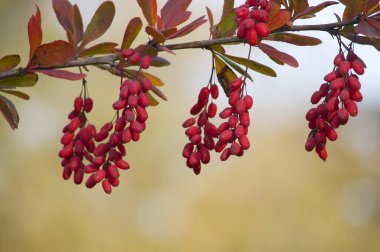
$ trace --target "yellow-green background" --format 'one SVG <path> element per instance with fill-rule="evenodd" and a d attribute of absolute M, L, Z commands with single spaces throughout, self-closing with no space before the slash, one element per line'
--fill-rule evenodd
<path fill-rule="evenodd" d="M 67 122 L 66 116 L 72 108 L 72 101 L 80 91 L 80 82 L 69 82 L 42 76 L 36 87 L 24 90 L 33 98 L 27 102 L 14 99 L 21 118 L 19 129 L 13 132 L 2 117 L 0 121 L 0 251 L 224 251 L 288 251 L 295 252 L 318 251 L 380 251 L 380 123 L 379 53 L 370 47 L 356 47 L 358 53 L 368 64 L 367 74 L 362 78 L 364 101 L 359 105 L 360 114 L 339 131 L 339 141 L 328 144 L 329 158 L 325 164 L 314 154 L 305 152 L 303 147 L 308 131 L 304 117 L 305 112 L 310 108 L 309 97 L 320 85 L 325 74 L 331 71 L 333 58 L 337 52 L 336 43 L 328 34 L 309 32 L 327 42 L 321 46 L 300 48 L 291 45 L 273 44 L 297 57 L 301 65 L 299 69 L 277 66 L 255 49 L 252 57 L 276 68 L 279 78 L 274 79 L 253 73 L 256 82 L 248 88 L 256 100 L 252 114 L 253 124 L 249 134 L 253 147 L 241 158 L 234 158 L 222 163 L 217 155 L 213 155 L 211 164 L 203 167 L 202 173 L 197 177 L 187 168 L 181 153 L 186 140 L 181 125 L 196 97 L 198 89 L 205 85 L 209 77 L 210 57 L 208 51 L 198 50 L 178 51 L 175 57 L 164 54 L 173 64 L 168 68 L 151 70 L 167 84 L 163 90 L 170 100 L 150 110 L 148 127 L 140 142 L 128 145 L 128 160 L 133 168 L 121 174 L 121 185 L 110 195 L 106 195 L 99 186 L 91 190 L 62 179 L 58 156 L 61 129 Z M 26 26 L 29 16 L 35 12 L 33 1 L 0 0 L 0 56 L 19 52 L 25 65 L 28 50 Z M 113 116 L 111 105 L 117 94 L 118 79 L 91 67 L 88 80 L 91 95 L 96 104 L 89 120 L 99 125 Z M 128 20 L 139 13 L 135 0 L 116 0 L 117 13 L 112 28 L 99 41 L 121 41 Z M 55 19 L 50 0 L 35 0 L 41 9 L 45 42 L 66 38 L 63 30 Z M 220 16 L 222 1 L 208 0 L 194 0 L 190 8 L 194 13 L 194 18 L 204 14 L 206 5 L 214 9 L 216 20 Z M 76 0 L 83 12 L 85 23 L 89 22 L 91 15 L 102 1 Z M 315 22 L 334 22 L 333 12 L 342 13 L 342 8 L 336 7 L 319 15 Z M 180 41 L 200 40 L 208 38 L 207 25 Z M 241 45 L 227 48 L 232 54 L 245 55 L 248 48 Z M 141 34 L 138 41 L 143 42 L 148 38 Z M 224 106 L 226 100 L 221 98 L 219 105 Z M 322 1 L 310 1 L 315 5 Z"/>

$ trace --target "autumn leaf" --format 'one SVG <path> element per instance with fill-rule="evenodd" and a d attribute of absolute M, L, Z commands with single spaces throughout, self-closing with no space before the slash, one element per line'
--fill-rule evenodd
<path fill-rule="evenodd" d="M 41 25 L 41 15 L 39 7 L 36 5 L 37 10 L 35 15 L 34 15 L 29 19 L 28 26 L 29 44 L 30 46 L 29 61 L 31 61 L 37 48 L 41 45 L 43 35 Z"/>
<path fill-rule="evenodd" d="M 5 72 L 13 69 L 19 65 L 20 61 L 20 56 L 18 55 L 9 55 L 0 59 L 0 72 Z"/>
<path fill-rule="evenodd" d="M 19 123 L 19 117 L 16 109 L 14 105 L 10 100 L 5 97 L 1 95 L 0 96 L 0 110 L 4 117 L 6 119 L 10 126 L 13 130 L 17 128 Z"/>
<path fill-rule="evenodd" d="M 125 32 L 121 48 L 121 50 L 125 50 L 131 47 L 132 44 L 136 38 L 140 31 L 142 27 L 142 22 L 140 18 L 139 17 L 135 17 L 129 22 Z"/>
<path fill-rule="evenodd" d="M 149 25 L 154 26 L 156 25 L 157 17 L 157 4 L 156 0 L 137 0 L 138 3 Z"/>
<path fill-rule="evenodd" d="M 39 66 L 45 67 L 62 65 L 68 62 L 73 59 L 75 54 L 75 50 L 71 44 L 65 41 L 59 40 L 46 44 L 44 44 L 37 48 L 35 55 L 33 59 L 33 63 Z"/>

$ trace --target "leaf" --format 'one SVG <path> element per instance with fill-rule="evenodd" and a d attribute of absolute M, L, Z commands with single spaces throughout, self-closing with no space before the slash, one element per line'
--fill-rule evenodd
<path fill-rule="evenodd" d="M 152 84 L 155 86 L 164 86 L 164 83 L 157 77 L 156 76 L 146 72 L 143 72 L 143 75 L 151 80 Z"/>
<path fill-rule="evenodd" d="M 174 52 L 175 51 L 170 50 L 170 49 L 162 45 L 157 45 L 157 48 L 162 51 L 164 51 L 171 54 L 176 55 Z"/>
<path fill-rule="evenodd" d="M 143 56 L 147 56 L 145 55 L 152 57 L 152 58 L 157 56 L 158 55 L 158 51 L 157 48 L 153 47 L 149 45 L 140 45 L 134 50 L 139 53 Z"/>
<path fill-rule="evenodd" d="M 162 91 L 154 85 L 153 84 L 151 91 L 160 98 L 165 101 L 168 101 L 167 97 L 166 97 Z"/>
<path fill-rule="evenodd" d="M 214 57 L 215 62 L 215 66 L 218 80 L 224 90 L 225 94 L 228 96 L 230 89 L 231 83 L 235 78 L 236 80 L 237 76 L 228 65 L 223 62 L 220 58 L 216 57 Z"/>
<path fill-rule="evenodd" d="M 255 61 L 244 58 L 237 57 L 225 54 L 225 56 L 239 64 L 247 67 L 252 70 L 267 76 L 273 77 L 277 77 L 277 75 L 275 71 L 271 68 Z"/>
<path fill-rule="evenodd" d="M 320 39 L 312 37 L 301 35 L 290 33 L 280 33 L 276 34 L 272 34 L 268 37 L 264 39 L 267 40 L 283 42 L 293 44 L 299 46 L 315 46 L 321 44 L 322 42 Z"/>
<path fill-rule="evenodd" d="M 166 37 L 168 37 L 173 34 L 177 32 L 178 29 L 176 28 L 167 28 L 169 29 L 162 30 L 161 33 Z"/>
<path fill-rule="evenodd" d="M 223 11 L 221 19 L 216 28 L 217 31 L 216 38 L 219 38 L 232 36 L 235 34 L 237 27 L 235 20 L 235 14 L 234 7 L 235 1 L 233 0 L 224 0 Z"/>
<path fill-rule="evenodd" d="M 19 121 L 19 117 L 16 109 L 14 105 L 10 100 L 5 97 L 0 95 L 0 110 L 12 129 L 14 130 L 18 127 Z"/>
<path fill-rule="evenodd" d="M 29 40 L 30 50 L 29 57 L 30 61 L 32 59 L 37 48 L 41 45 L 42 41 L 43 33 L 42 35 L 41 20 L 41 14 L 38 6 L 36 5 L 37 10 L 35 15 L 32 15 L 28 23 L 28 30 Z"/>
<path fill-rule="evenodd" d="M 152 36 L 154 41 L 158 42 L 159 43 L 164 43 L 166 40 L 165 36 L 158 30 L 155 28 L 151 26 L 146 26 L 145 30 L 147 34 Z"/>
<path fill-rule="evenodd" d="M 92 41 L 93 41 L 103 35 L 108 29 L 112 23 L 113 20 L 115 15 L 115 7 L 112 1 L 104 1 L 97 10 L 92 19 L 87 27 L 85 32 L 83 36 L 82 42 L 80 47 L 82 48 L 86 45 Z"/>
<path fill-rule="evenodd" d="M 33 63 L 43 67 L 55 66 L 62 65 L 68 62 L 73 59 L 75 54 L 75 50 L 72 45 L 65 41 L 58 40 L 47 44 L 44 44 L 37 48 L 35 55 L 33 59 Z"/>
<path fill-rule="evenodd" d="M 293 0 L 292 2 L 291 0 L 292 6 L 293 11 L 294 9 L 294 15 L 298 15 L 297 14 L 302 12 L 303 11 L 307 8 L 309 7 L 309 5 L 308 0 Z"/>
<path fill-rule="evenodd" d="M 0 79 L 0 87 L 31 87 L 35 85 L 37 83 L 38 79 L 38 75 L 34 73 L 28 73 L 23 75 L 5 78 L 4 79 Z"/>
<path fill-rule="evenodd" d="M 312 6 L 308 7 L 301 12 L 294 16 L 293 19 L 293 20 L 301 18 L 308 16 L 309 16 L 318 12 L 319 12 L 325 8 L 332 5 L 338 4 L 338 2 L 332 1 L 326 1 L 316 6 Z"/>
<path fill-rule="evenodd" d="M 96 45 L 84 50 L 84 51 L 80 53 L 79 57 L 81 58 L 90 57 L 97 55 L 106 54 L 110 54 L 114 52 L 117 45 L 118 44 L 110 42 L 107 42 L 103 43 Z"/>
<path fill-rule="evenodd" d="M 18 55 L 7 55 L 9 56 L 4 56 L 4 57 L 0 59 L 0 73 L 3 72 L 5 72 L 13 69 L 19 65 L 20 61 L 20 56 Z"/>
<path fill-rule="evenodd" d="M 171 63 L 167 60 L 161 57 L 153 57 L 151 60 L 151 66 L 158 67 L 162 67 L 171 65 L 169 64 Z"/>
<path fill-rule="evenodd" d="M 36 72 L 44 74 L 49 76 L 52 77 L 68 80 L 74 81 L 81 80 L 87 77 L 87 75 L 85 74 L 77 73 L 73 73 L 68 71 L 62 70 L 33 70 L 33 72 Z"/>
<path fill-rule="evenodd" d="M 281 6 L 282 5 L 274 1 L 272 1 L 271 4 L 271 8 L 268 14 L 268 20 L 274 19 L 272 18 L 277 15 L 280 10 Z"/>
<path fill-rule="evenodd" d="M 142 22 L 140 18 L 139 17 L 135 17 L 129 22 L 127 28 L 126 28 L 122 44 L 121 49 L 121 50 L 125 50 L 131 47 L 132 44 L 136 38 L 140 31 L 142 27 Z"/>
<path fill-rule="evenodd" d="M 270 57 L 271 57 L 290 66 L 297 68 L 299 65 L 297 61 L 294 57 L 290 55 L 280 51 L 266 44 L 262 43 L 259 46 L 260 49 L 266 54 Z"/>
<path fill-rule="evenodd" d="M 168 0 L 164 6 L 161 10 L 161 18 L 165 29 L 166 28 L 173 28 L 185 22 L 190 18 L 192 12 L 186 11 L 192 1 L 193 0 Z"/>
<path fill-rule="evenodd" d="M 290 12 L 286 10 L 280 10 L 277 14 L 277 15 L 272 18 L 274 19 L 269 20 L 267 24 L 270 31 L 272 31 L 277 30 L 277 29 L 282 27 L 287 24 L 287 23 L 290 19 Z"/>
<path fill-rule="evenodd" d="M 149 25 L 154 26 L 155 26 L 157 19 L 157 4 L 156 0 L 137 0 L 138 3 L 143 12 L 144 15 Z"/>
<path fill-rule="evenodd" d="M 159 105 L 159 102 L 154 98 L 150 92 L 147 93 L 150 101 L 150 106 L 155 106 Z"/>
<path fill-rule="evenodd" d="M 205 18 L 205 16 L 203 16 L 195 20 L 191 23 L 178 30 L 177 32 L 169 36 L 168 39 L 171 39 L 181 37 L 186 35 L 190 33 L 196 29 L 203 24 L 207 22 L 207 20 L 203 18 Z"/>
<path fill-rule="evenodd" d="M 52 2 L 54 11 L 59 22 L 65 30 L 73 34 L 73 26 L 72 21 L 73 19 L 72 14 L 73 14 L 72 10 L 73 6 L 72 5 L 69 1 L 65 0 L 53 0 Z"/>
<path fill-rule="evenodd" d="M 380 38 L 380 32 L 379 27 L 380 29 L 380 24 L 378 21 L 369 19 L 362 19 L 359 23 L 355 28 L 355 30 L 356 32 L 364 35 L 370 38 Z"/>
<path fill-rule="evenodd" d="M 73 35 L 75 43 L 76 46 L 83 38 L 84 32 L 82 17 L 78 6 L 76 5 L 74 5 L 72 10 L 73 14 Z"/>
<path fill-rule="evenodd" d="M 351 19 L 355 17 L 360 14 L 363 10 L 363 1 L 361 0 L 338 0 L 345 5 L 346 5 L 343 16 L 343 21 L 346 21 Z"/>
<path fill-rule="evenodd" d="M 210 34 L 214 35 L 214 18 L 211 10 L 207 7 L 206 6 L 207 16 L 208 14 L 208 18 L 210 25 L 210 29 L 209 27 Z"/>
<path fill-rule="evenodd" d="M 221 59 L 228 65 L 233 69 L 239 73 L 243 76 L 248 78 L 252 81 L 253 81 L 252 77 L 246 72 L 245 71 L 245 70 L 232 60 L 222 54 L 217 53 L 213 53 L 214 57 L 219 57 Z"/>
<path fill-rule="evenodd" d="M 26 94 L 20 91 L 10 90 L 4 90 L 0 89 L 0 92 L 6 93 L 17 97 L 25 100 L 29 100 L 30 99 L 29 95 Z"/>

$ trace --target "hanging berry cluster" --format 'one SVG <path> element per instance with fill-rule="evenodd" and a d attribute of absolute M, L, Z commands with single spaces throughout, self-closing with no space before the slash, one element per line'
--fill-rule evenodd
<path fill-rule="evenodd" d="M 271 8 L 271 1 L 267 0 L 247 0 L 245 4 L 242 5 L 235 10 L 235 15 L 236 21 L 238 26 L 237 37 L 241 39 L 245 39 L 252 47 L 258 44 L 258 38 L 265 38 L 270 35 L 270 31 L 267 25 L 268 17 L 268 13 Z"/>
<path fill-rule="evenodd" d="M 242 78 L 238 78 L 232 81 L 228 97 L 230 107 L 225 108 L 219 115 L 220 119 L 227 120 L 217 127 L 210 120 L 216 116 L 217 112 L 217 106 L 213 101 L 218 98 L 219 93 L 218 88 L 215 84 L 211 84 L 212 77 L 207 87 L 204 87 L 200 90 L 197 103 L 191 108 L 190 113 L 196 117 L 191 117 L 184 122 L 182 126 L 186 129 L 185 133 L 190 142 L 186 144 L 183 150 L 183 157 L 187 159 L 187 166 L 193 169 L 194 173 L 198 175 L 201 171 L 201 164 L 206 164 L 210 162 L 210 151 L 214 150 L 218 153 L 221 153 L 220 159 L 225 162 L 231 155 L 242 156 L 245 150 L 249 149 L 250 143 L 247 135 L 250 122 L 250 118 L 248 110 L 252 108 L 253 104 L 253 100 L 251 96 L 243 94 L 246 92 L 245 82 Z"/>
<path fill-rule="evenodd" d="M 152 89 L 152 83 L 149 78 L 142 77 L 141 70 L 149 68 L 152 59 L 148 56 L 142 57 L 131 48 L 122 52 L 121 55 L 132 64 L 140 64 L 140 69 L 139 73 L 134 80 L 127 79 L 121 84 L 120 89 L 119 98 L 113 105 L 113 109 L 117 111 L 115 119 L 103 125 L 99 131 L 97 131 L 95 125 L 89 124 L 86 116 L 92 109 L 93 101 L 87 97 L 87 88 L 85 80 L 82 89 L 81 96 L 75 99 L 74 106 L 74 111 L 70 113 L 69 118 L 71 121 L 63 130 L 64 134 L 61 141 L 64 146 L 58 155 L 62 158 L 63 174 L 63 179 L 68 180 L 74 172 L 74 182 L 81 185 L 85 173 L 90 174 L 86 181 L 86 187 L 91 188 L 102 181 L 103 190 L 107 193 L 112 193 L 112 187 L 117 187 L 119 184 L 119 170 L 125 170 L 129 169 L 129 164 L 123 159 L 126 155 L 125 144 L 131 141 L 139 141 L 141 133 L 145 130 L 148 117 L 146 108 L 151 104 L 147 92 Z M 88 160 L 87 166 L 83 161 Z"/>
<path fill-rule="evenodd" d="M 323 102 L 316 107 L 309 110 L 306 115 L 306 118 L 309 123 L 308 125 L 311 130 L 305 145 L 306 151 L 311 151 L 315 148 L 316 152 L 322 160 L 326 160 L 328 156 L 326 148 L 327 140 L 333 141 L 337 140 L 338 136 L 336 130 L 339 126 L 344 125 L 348 122 L 350 116 L 355 117 L 358 113 L 357 102 L 361 102 L 363 98 L 360 91 L 361 85 L 358 75 L 364 74 L 364 65 L 350 47 L 346 56 L 341 52 L 334 58 L 334 70 L 330 73 L 326 75 L 324 79 L 326 83 L 322 84 L 319 90 L 313 93 L 311 100 L 311 104 L 317 104 L 321 101 Z"/>

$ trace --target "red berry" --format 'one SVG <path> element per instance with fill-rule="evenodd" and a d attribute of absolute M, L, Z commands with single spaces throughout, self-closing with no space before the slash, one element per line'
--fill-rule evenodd
<path fill-rule="evenodd" d="M 354 60 L 352 63 L 352 69 L 359 75 L 365 74 L 364 73 L 364 68 L 361 62 L 357 60 Z"/>
<path fill-rule="evenodd" d="M 268 37 L 270 35 L 270 31 L 266 23 L 260 22 L 258 22 L 255 27 L 255 29 L 260 36 L 264 38 Z"/>
<path fill-rule="evenodd" d="M 141 61 L 141 67 L 144 69 L 148 69 L 150 67 L 151 63 L 151 57 L 149 56 L 144 56 Z"/>
<path fill-rule="evenodd" d="M 135 52 L 133 49 L 127 49 L 123 51 L 122 52 L 122 56 L 125 58 L 127 58 L 133 55 Z"/>
<path fill-rule="evenodd" d="M 257 45 L 257 34 L 256 30 L 252 29 L 251 29 L 246 32 L 246 39 L 249 45 L 253 46 Z"/>

